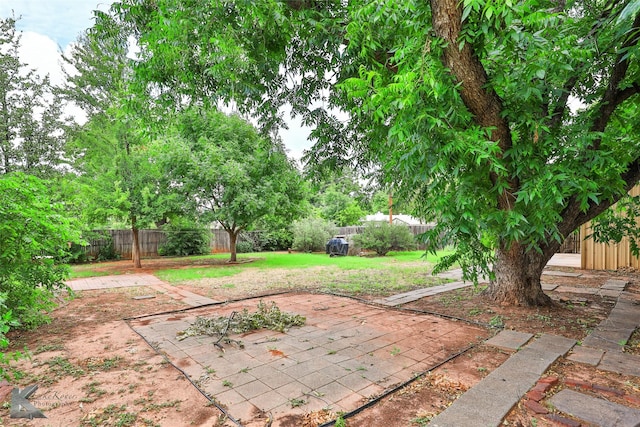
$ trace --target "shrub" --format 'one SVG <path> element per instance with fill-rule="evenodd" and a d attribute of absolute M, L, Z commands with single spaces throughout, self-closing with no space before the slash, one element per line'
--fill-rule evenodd
<path fill-rule="evenodd" d="M 248 242 L 252 244 L 252 249 L 242 253 L 252 252 L 271 251 L 285 250 L 291 247 L 293 240 L 293 236 L 290 230 L 283 229 L 277 230 L 266 230 L 246 232 L 242 233 L 238 238 L 239 242 Z"/>
<path fill-rule="evenodd" d="M 294 222 L 293 227 L 293 238 L 292 248 L 295 250 L 305 252 L 324 251 L 328 240 L 337 233 L 337 229 L 333 223 L 325 220 L 313 218 L 310 218 Z"/>
<path fill-rule="evenodd" d="M 97 240 L 100 242 L 100 247 L 96 256 L 96 261 L 120 260 L 120 254 L 116 252 L 112 236 L 109 233 L 105 232 L 100 234 Z"/>
<path fill-rule="evenodd" d="M 406 250 L 415 249 L 416 245 L 414 236 L 405 225 L 392 225 L 385 223 L 378 224 L 372 223 L 368 223 L 361 234 L 354 236 L 354 240 L 355 244 L 363 248 L 375 251 L 378 255 L 383 256 L 392 250 Z"/>
<path fill-rule="evenodd" d="M 61 289 L 66 289 L 65 280 L 68 276 L 68 266 L 59 264 L 55 261 L 64 257 L 64 250 L 68 248 L 68 242 L 75 242 L 79 240 L 76 232 L 77 226 L 67 217 L 64 205 L 53 201 L 50 196 L 48 183 L 35 177 L 19 173 L 13 173 L 0 176 L 0 193 L 3 199 L 0 208 L 0 347 L 7 347 L 6 334 L 10 329 L 19 325 L 30 329 L 49 320 L 45 313 L 55 306 L 55 293 Z M 0 353 L 0 365 L 17 355 L 16 353 Z M 0 366 L 0 374 L 5 375 L 4 367 Z"/>
<path fill-rule="evenodd" d="M 56 258 L 57 263 L 58 262 L 70 264 L 81 264 L 89 262 L 90 258 L 87 254 L 85 249 L 86 245 L 78 243 L 72 243 L 69 248 L 65 250 L 63 255 Z"/>
<path fill-rule="evenodd" d="M 236 244 L 236 253 L 248 253 L 255 252 L 254 245 L 251 241 L 245 241 L 247 240 L 243 241 L 238 241 Z"/>
<path fill-rule="evenodd" d="M 256 233 L 256 237 L 255 242 L 257 247 L 256 250 L 263 251 L 278 251 L 285 250 L 292 247 L 293 241 L 293 233 L 287 229 L 280 229 L 276 230 L 262 231 Z"/>
<path fill-rule="evenodd" d="M 17 360 L 25 356 L 25 355 L 20 352 L 3 352 L 9 346 L 9 342 L 5 334 L 12 328 L 20 325 L 13 317 L 12 309 L 8 311 L 5 303 L 7 295 L 6 293 L 0 293 L 0 312 L 4 313 L 0 317 L 0 379 L 9 380 L 16 379 L 18 372 L 10 366 L 10 362 Z"/>
<path fill-rule="evenodd" d="M 205 228 L 189 222 L 180 221 L 175 223 L 169 223 L 162 227 L 166 237 L 165 243 L 159 247 L 158 251 L 159 255 L 166 256 L 182 256 L 206 254 L 210 252 L 209 244 L 211 237 L 210 231 Z"/>

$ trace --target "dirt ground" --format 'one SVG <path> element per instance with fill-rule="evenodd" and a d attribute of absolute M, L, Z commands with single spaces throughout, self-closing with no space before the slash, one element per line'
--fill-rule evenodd
<path fill-rule="evenodd" d="M 224 417 L 182 374 L 132 330 L 123 319 L 139 315 L 185 308 L 181 304 L 160 293 L 144 288 L 123 288 L 114 290 L 84 291 L 71 301 L 61 299 L 61 306 L 51 314 L 52 322 L 33 331 L 21 331 L 10 334 L 12 349 L 29 348 L 32 358 L 16 364 L 25 376 L 14 385 L 21 387 L 36 383 L 40 387 L 29 400 L 46 413 L 47 419 L 27 421 L 9 418 L 9 404 L 5 403 L 0 412 L 0 425 L 55 426 L 207 426 L 224 425 Z M 591 295 L 548 292 L 557 303 L 552 307 L 534 309 L 499 307 L 484 298 L 480 289 L 466 288 L 410 303 L 406 308 L 451 316 L 493 327 L 535 333 L 545 332 L 581 340 L 609 313 L 616 301 Z M 430 418 L 451 404 L 456 397 L 479 381 L 509 357 L 509 353 L 488 346 L 480 345 L 436 369 L 426 376 L 346 420 L 346 426 L 425 426 Z M 273 275 L 270 280 L 247 277 L 233 282 L 242 284 L 231 289 L 223 287 L 224 279 L 210 279 L 204 284 L 200 282 L 183 285 L 184 289 L 218 298 L 236 298 L 291 288 L 322 289 L 315 279 L 317 274 L 265 270 L 258 275 Z M 640 395 L 640 378 L 609 374 L 562 358 L 547 373 L 560 379 L 557 388 L 568 387 L 567 380 L 582 380 L 621 392 L 607 394 L 606 399 L 640 409 L 640 401 L 625 400 L 625 396 Z M 625 278 L 631 282 L 627 290 L 640 298 L 640 274 L 633 272 L 580 272 L 584 274 L 580 278 L 543 276 L 544 283 L 583 287 L 599 287 L 609 278 Z M 504 423 L 511 426 L 548 426 L 557 425 L 530 410 L 522 400 Z M 170 265 L 161 261 L 145 260 L 144 272 L 152 273 L 158 269 L 182 267 L 175 259 Z M 316 426 L 328 419 L 319 412 L 306 414 L 302 427 Z M 636 332 L 624 350 L 640 355 L 640 333 Z M 123 271 L 122 267 L 111 263 L 108 271 Z M 133 299 L 137 296 L 154 296 L 148 299 Z M 358 295 L 366 300 L 378 296 Z M 590 391 L 602 398 L 602 391 Z"/>

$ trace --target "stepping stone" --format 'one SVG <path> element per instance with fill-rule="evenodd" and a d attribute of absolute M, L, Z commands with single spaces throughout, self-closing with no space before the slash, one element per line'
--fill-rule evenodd
<path fill-rule="evenodd" d="M 501 425 L 502 420 L 524 395 L 537 381 L 544 372 L 561 356 L 570 350 L 576 341 L 561 337 L 545 334 L 513 355 L 481 381 L 461 396 L 430 422 L 429 427 L 491 426 Z"/>
<path fill-rule="evenodd" d="M 624 346 L 637 327 L 640 323 L 640 306 L 630 301 L 619 299 L 610 313 L 608 318 L 602 321 L 594 330 L 590 335 L 583 340 L 583 345 L 594 348 L 617 352 L 621 352 Z"/>
<path fill-rule="evenodd" d="M 620 296 L 622 291 L 619 290 L 601 289 L 597 292 L 598 295 L 602 297 L 617 298 Z"/>
<path fill-rule="evenodd" d="M 551 291 L 555 290 L 558 286 L 559 285 L 555 284 L 541 283 L 541 287 L 543 291 Z"/>
<path fill-rule="evenodd" d="M 541 273 L 544 275 L 554 276 L 563 277 L 579 277 L 583 274 L 579 273 L 567 272 L 562 271 L 550 270 L 545 270 Z"/>
<path fill-rule="evenodd" d="M 632 375 L 640 378 L 640 356 L 624 353 L 607 352 L 598 366 L 598 369 L 614 372 L 627 375 Z M 640 417 L 638 417 L 638 421 L 640 422 Z"/>
<path fill-rule="evenodd" d="M 559 356 L 563 356 L 570 351 L 576 342 L 575 340 L 559 336 L 548 334 L 544 334 L 525 348 L 534 349 L 548 353 L 555 354 Z M 544 373 L 544 370 L 539 373 Z"/>
<path fill-rule="evenodd" d="M 616 304 L 612 312 L 613 312 L 617 321 L 622 321 L 622 319 L 625 319 L 625 323 L 634 324 L 637 326 L 640 326 L 640 306 L 637 302 L 621 299 Z M 612 317 L 610 314 L 610 318 Z"/>
<path fill-rule="evenodd" d="M 510 350 L 517 350 L 526 344 L 533 336 L 533 334 L 520 332 L 509 330 L 503 330 L 496 335 L 485 342 L 485 344 L 493 346 L 498 348 Z"/>
<path fill-rule="evenodd" d="M 588 364 L 596 367 L 601 360 L 605 350 L 598 349 L 582 346 L 575 346 L 572 351 L 567 357 L 567 359 L 575 362 Z"/>
<path fill-rule="evenodd" d="M 614 329 L 604 326 L 606 327 L 599 326 L 588 336 L 583 341 L 583 346 L 604 350 L 610 352 L 621 352 L 623 349 L 623 344 L 627 341 L 631 334 L 619 329 Z"/>
<path fill-rule="evenodd" d="M 605 284 L 601 286 L 601 289 L 616 290 L 623 291 L 626 286 L 629 282 L 626 280 L 620 280 L 610 279 L 605 282 Z"/>
<path fill-rule="evenodd" d="M 555 291 L 563 293 L 571 293 L 591 295 L 595 295 L 602 291 L 599 290 L 601 289 L 595 288 L 578 287 L 564 286 L 558 286 L 555 290 Z"/>
<path fill-rule="evenodd" d="M 143 295 L 141 296 L 136 296 L 132 298 L 135 300 L 139 300 L 152 299 L 156 297 L 153 295 Z"/>
<path fill-rule="evenodd" d="M 629 408 L 625 406 L 587 395 L 568 389 L 564 389 L 552 397 L 549 401 L 560 411 L 574 416 L 580 419 L 595 425 L 604 426 L 629 427 L 637 427 L 640 420 L 640 410 Z"/>
<path fill-rule="evenodd" d="M 422 298 L 457 289 L 472 286 L 472 282 L 453 282 L 442 285 L 416 290 L 394 295 L 384 298 L 375 300 L 372 302 L 387 306 L 397 306 L 418 300 Z"/>

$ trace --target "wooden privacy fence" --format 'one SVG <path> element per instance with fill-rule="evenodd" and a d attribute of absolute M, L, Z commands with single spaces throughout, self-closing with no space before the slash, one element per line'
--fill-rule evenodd
<path fill-rule="evenodd" d="M 158 250 L 166 241 L 166 235 L 163 230 L 155 229 L 140 229 L 138 238 L 139 237 L 141 257 L 154 257 L 159 255 Z M 131 259 L 133 239 L 131 230 L 100 230 L 96 232 L 111 236 L 112 244 L 115 251 L 123 259 Z M 212 253 L 225 252 L 230 252 L 230 240 L 226 231 L 219 229 L 211 229 L 210 249 Z M 95 258 L 110 243 L 108 239 L 91 239 L 86 250 L 86 254 Z"/>
<path fill-rule="evenodd" d="M 581 244 L 581 266 L 583 269 L 606 270 L 614 270 L 625 267 L 640 268 L 640 259 L 631 253 L 629 238 L 624 237 L 619 244 L 611 243 L 597 243 L 591 238 L 584 239 Z M 588 236 L 592 233 L 591 222 L 581 225 L 581 236 Z M 628 193 L 632 196 L 636 196 L 640 195 L 640 186 L 636 186 Z M 640 222 L 640 217 L 635 219 Z"/>
<path fill-rule="evenodd" d="M 159 255 L 158 250 L 166 241 L 166 235 L 163 230 L 155 229 L 140 229 L 139 234 L 141 257 L 155 257 Z M 111 236 L 114 251 L 123 259 L 131 259 L 132 253 L 132 230 L 96 230 L 96 232 Z M 227 231 L 220 229 L 211 229 L 210 249 L 212 253 L 221 253 L 230 252 L 230 241 Z M 97 258 L 101 250 L 104 250 L 109 243 L 109 239 L 92 239 L 85 251 L 89 257 Z M 560 252 L 571 253 L 580 253 L 580 242 L 579 235 L 575 234 L 567 238 Z M 366 228 L 363 226 L 338 227 L 338 235 L 349 235 L 360 234 Z M 433 225 L 412 225 L 407 227 L 415 235 L 421 234 L 433 228 Z M 238 238 L 238 242 L 246 240 L 253 232 L 244 233 Z"/>
<path fill-rule="evenodd" d="M 140 229 L 139 234 L 141 257 L 154 257 L 159 255 L 158 250 L 166 241 L 166 235 L 163 230 L 155 229 Z M 111 236 L 114 251 L 123 259 L 131 259 L 132 253 L 132 231 L 128 229 L 126 230 L 96 230 L 96 232 L 105 234 Z M 219 229 L 211 229 L 210 249 L 212 253 L 219 253 L 230 252 L 230 242 L 228 234 L 225 230 Z M 96 258 L 98 255 L 109 243 L 108 239 L 93 239 L 85 250 L 88 256 Z M 355 226 L 351 227 L 341 227 L 337 230 L 339 235 L 344 235 L 359 234 L 364 230 L 365 226 Z M 421 225 L 417 226 L 408 226 L 412 233 L 415 235 L 423 233 L 432 228 L 432 226 L 426 225 Z M 238 238 L 238 242 L 246 240 L 253 232 L 244 233 Z"/>

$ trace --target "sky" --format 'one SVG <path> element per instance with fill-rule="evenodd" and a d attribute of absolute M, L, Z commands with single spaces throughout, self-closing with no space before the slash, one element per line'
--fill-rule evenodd
<path fill-rule="evenodd" d="M 60 65 L 60 51 L 66 51 L 81 32 L 93 25 L 93 10 L 98 9 L 106 12 L 113 0 L 0 0 L 0 17 L 5 18 L 13 16 L 19 19 L 16 26 L 18 30 L 22 32 L 21 49 L 20 53 L 22 61 L 42 74 L 48 74 L 54 84 L 60 84 L 65 80 Z M 299 160 L 304 150 L 310 148 L 311 144 L 307 139 L 310 130 L 301 126 L 299 119 L 291 119 L 288 123 L 290 129 L 281 131 L 281 136 L 288 150 L 290 157 Z M 75 116 L 82 122 L 83 114 L 79 112 Z"/>

